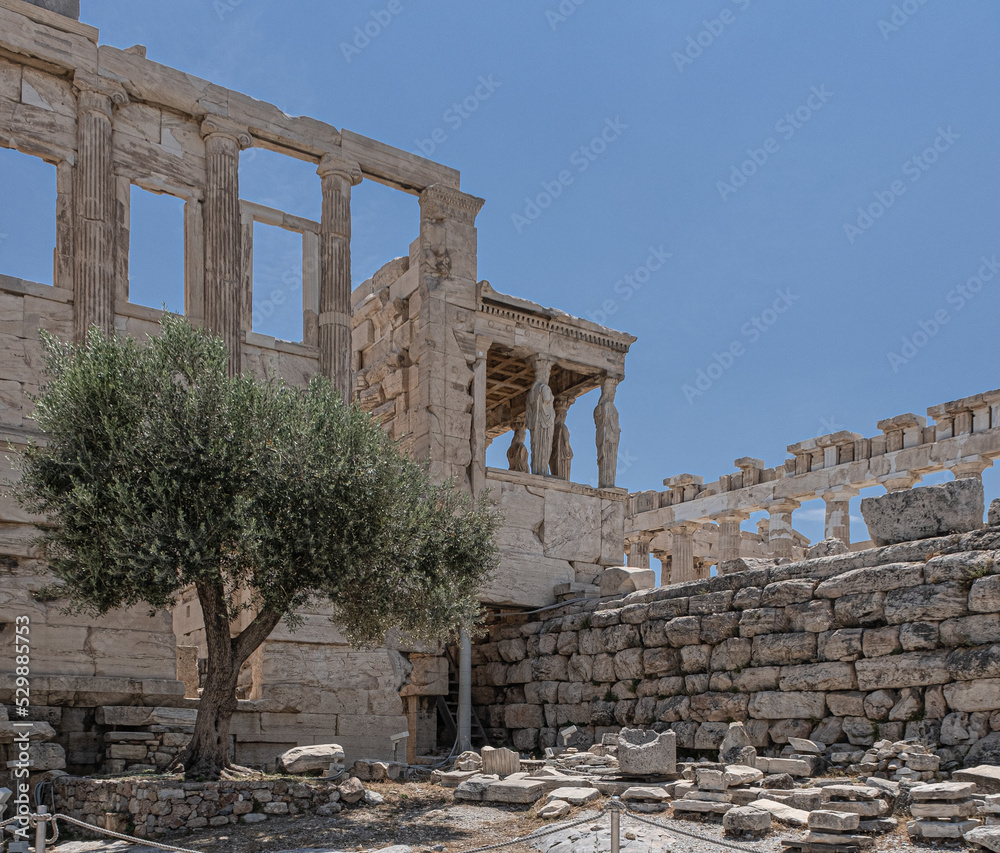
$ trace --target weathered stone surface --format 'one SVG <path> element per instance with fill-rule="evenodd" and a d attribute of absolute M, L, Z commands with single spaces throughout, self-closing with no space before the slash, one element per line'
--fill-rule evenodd
<path fill-rule="evenodd" d="M 727 765 L 724 772 L 724 780 L 727 787 L 732 787 L 752 784 L 764 778 L 764 773 L 760 770 L 753 766 L 734 764 L 732 765 Z"/>
<path fill-rule="evenodd" d="M 881 688 L 896 688 L 923 685 L 944 684 L 952 680 L 946 652 L 912 652 L 880 658 L 858 660 L 855 665 L 859 690 L 873 690 Z"/>
<path fill-rule="evenodd" d="M 747 806 L 735 806 L 726 812 L 723 818 L 723 826 L 727 832 L 735 834 L 740 833 L 763 834 L 769 831 L 771 827 L 772 816 L 769 811 L 749 805 Z"/>
<path fill-rule="evenodd" d="M 477 774 L 464 780 L 455 788 L 454 795 L 455 800 L 477 802 L 482 800 L 486 790 L 492 784 L 498 781 L 500 777 L 496 775 Z"/>
<path fill-rule="evenodd" d="M 676 772 L 676 751 L 677 735 L 672 731 L 658 733 L 651 731 L 623 728 L 617 738 L 619 768 L 624 775 L 668 775 Z"/>
<path fill-rule="evenodd" d="M 565 802 L 572 806 L 579 806 L 600 798 L 600 791 L 595 788 L 587 787 L 560 787 L 549 792 L 546 796 L 546 802 L 550 803 L 554 801 L 560 800 Z"/>
<path fill-rule="evenodd" d="M 855 813 L 832 810 L 819 809 L 809 812 L 808 825 L 810 829 L 835 831 L 840 832 L 857 830 L 860 822 L 860 817 Z"/>
<path fill-rule="evenodd" d="M 495 782 L 488 786 L 483 796 L 484 801 L 517 804 L 527 804 L 534 803 L 544 795 L 547 787 L 545 781 L 523 777 L 518 775 Z"/>
<path fill-rule="evenodd" d="M 754 806 L 768 812 L 778 821 L 794 826 L 803 827 L 807 826 L 809 812 L 791 807 L 779 802 L 765 798 L 754 801 Z"/>
<path fill-rule="evenodd" d="M 984 826 L 976 826 L 966 831 L 963 836 L 965 841 L 979 846 L 994 853 L 1000 853 L 1000 825 L 986 825 Z M 990 508 L 992 514 L 993 508 L 993 503 Z"/>
<path fill-rule="evenodd" d="M 922 564 L 897 563 L 873 567 L 856 569 L 844 572 L 819 583 L 815 591 L 815 597 L 822 598 L 837 599 L 846 595 L 885 592 L 895 589 L 912 587 L 923 583 L 923 568 Z"/>
<path fill-rule="evenodd" d="M 995 613 L 1000 610 L 1000 575 L 992 575 L 974 580 L 969 591 L 968 604 L 969 610 L 978 613 Z"/>
<path fill-rule="evenodd" d="M 605 569 L 601 574 L 599 580 L 602 597 L 608 596 L 623 595 L 639 590 L 650 589 L 655 586 L 655 574 L 652 570 L 630 567 L 611 567 Z"/>
<path fill-rule="evenodd" d="M 729 726 L 720 745 L 719 754 L 719 760 L 724 764 L 734 764 L 747 765 L 753 767 L 756 759 L 756 750 L 753 746 L 743 722 L 733 722 Z"/>
<path fill-rule="evenodd" d="M 824 662 L 781 667 L 778 684 L 782 691 L 827 691 L 856 689 L 857 683 L 853 664 L 844 662 Z"/>
<path fill-rule="evenodd" d="M 298 774 L 328 771 L 331 764 L 343 763 L 345 756 L 343 748 L 338 744 L 318 744 L 313 745 L 297 747 L 280 754 L 278 761 L 280 767 L 289 773 Z"/>
<path fill-rule="evenodd" d="M 761 635 L 753 637 L 752 661 L 755 666 L 794 664 L 812 660 L 815 656 L 817 644 L 815 633 L 798 633 L 796 634 L 775 634 Z"/>
<path fill-rule="evenodd" d="M 885 618 L 891 625 L 927 619 L 942 619 L 963 616 L 968 612 L 967 605 L 969 594 L 965 585 L 957 582 L 948 582 L 930 585 L 924 585 L 908 589 L 897 589 L 887 593 L 884 608 Z"/>
<path fill-rule="evenodd" d="M 861 503 L 861 511 L 875 546 L 906 542 L 974 530 L 982 526 L 985 506 L 983 487 L 981 479 L 966 478 L 949 482 L 889 493 L 881 496 L 864 498 Z"/>
<path fill-rule="evenodd" d="M 365 790 L 362 784 L 358 779 L 352 777 L 337 786 L 341 799 L 348 804 L 353 804 L 358 802 L 365 797 Z"/>
<path fill-rule="evenodd" d="M 496 748 L 489 746 L 484 746 L 481 751 L 482 765 L 482 774 L 496 776 L 502 778 L 520 772 L 520 759 L 517 753 L 504 747 Z"/>
<path fill-rule="evenodd" d="M 537 817 L 544 819 L 557 819 L 566 816 L 571 810 L 570 803 L 560 800 L 552 802 L 549 802 L 538 810 Z"/>
<path fill-rule="evenodd" d="M 820 718 L 825 717 L 826 701 L 824 693 L 799 691 L 791 692 L 768 691 L 755 694 L 749 704 L 749 716 L 759 719 Z"/>
<path fill-rule="evenodd" d="M 952 781 L 957 782 L 971 783 L 975 785 L 975 793 L 980 794 L 1000 794 L 1000 767 L 989 763 L 957 770 L 952 773 Z"/>

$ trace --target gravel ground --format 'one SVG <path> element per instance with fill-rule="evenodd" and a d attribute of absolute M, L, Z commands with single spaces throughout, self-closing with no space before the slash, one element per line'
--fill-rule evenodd
<path fill-rule="evenodd" d="M 386 798 L 381 806 L 349 808 L 335 818 L 300 817 L 276 818 L 260 824 L 234 826 L 160 838 L 162 842 L 201 851 L 224 851 L 228 853 L 277 853 L 281 851 L 374 851 L 397 844 L 410 845 L 416 853 L 457 853 L 481 846 L 498 843 L 586 819 L 582 825 L 504 848 L 512 853 L 607 853 L 610 849 L 610 818 L 601 812 L 602 801 L 575 812 L 556 824 L 535 818 L 536 807 L 454 804 L 451 790 L 425 784 L 382 783 L 365 785 Z M 704 839 L 724 840 L 752 853 L 783 853 L 782 838 L 800 838 L 803 832 L 777 824 L 765 839 L 738 842 L 725 838 L 720 824 L 647 816 L 670 826 L 705 837 L 697 838 L 666 832 L 623 815 L 621 822 L 621 849 L 623 853 L 652 853 L 665 850 L 681 853 L 719 853 L 725 849 Z M 908 840 L 902 820 L 896 833 L 878 837 L 866 853 L 926 853 L 931 850 L 962 849 L 963 845 L 915 845 Z M 155 848 L 141 848 L 109 840 L 105 842 L 61 841 L 52 851 L 60 853 L 159 853 Z"/>

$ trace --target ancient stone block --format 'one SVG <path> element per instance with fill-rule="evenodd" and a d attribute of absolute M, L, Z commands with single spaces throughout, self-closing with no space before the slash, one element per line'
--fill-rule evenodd
<path fill-rule="evenodd" d="M 855 665 L 859 688 L 863 690 L 873 690 L 883 688 L 896 688 L 923 685 L 944 684 L 952 680 L 949 670 L 946 652 L 910 652 L 878 658 L 858 660 Z"/>
<path fill-rule="evenodd" d="M 755 666 L 778 665 L 800 663 L 811 660 L 815 657 L 817 644 L 816 635 L 811 633 L 799 633 L 797 634 L 772 634 L 755 636 L 753 640 L 752 661 Z"/>
<path fill-rule="evenodd" d="M 814 718 L 821 718 L 825 716 L 826 708 L 825 693 L 798 691 L 792 692 L 770 691 L 754 694 L 749 705 L 749 713 L 751 717 L 759 719 Z"/>
<path fill-rule="evenodd" d="M 1000 575 L 992 575 L 977 579 L 973 582 L 969 591 L 968 602 L 969 610 L 978 613 L 997 613 L 1000 609 Z"/>
<path fill-rule="evenodd" d="M 844 662 L 823 662 L 781 667 L 778 684 L 782 691 L 800 691 L 804 690 L 823 691 L 850 690 L 856 689 L 857 685 L 853 664 Z"/>
<path fill-rule="evenodd" d="M 874 544 L 880 546 L 970 531 L 982 527 L 985 505 L 982 480 L 967 478 L 862 499 L 861 510 Z"/>
<path fill-rule="evenodd" d="M 832 661 L 853 661 L 862 656 L 863 629 L 857 628 L 845 628 L 821 633 L 818 637 L 817 646 L 817 656 L 823 660 Z"/>
<path fill-rule="evenodd" d="M 619 733 L 617 741 L 619 766 L 622 773 L 628 775 L 668 775 L 676 772 L 676 735 L 673 731 L 657 734 L 656 732 L 625 728 Z"/>
<path fill-rule="evenodd" d="M 892 624 L 928 619 L 938 620 L 966 615 L 968 598 L 971 597 L 964 584 L 956 582 L 947 582 L 938 584 L 919 586 L 908 589 L 897 589 L 887 593 L 884 610 L 886 620 Z"/>
<path fill-rule="evenodd" d="M 848 628 L 857 627 L 867 628 L 878 627 L 885 624 L 884 603 L 886 594 L 882 592 L 858 593 L 847 594 L 835 599 L 834 611 L 836 625 Z"/>
<path fill-rule="evenodd" d="M 787 629 L 787 619 L 783 608 L 765 607 L 745 609 L 740 617 L 740 636 L 751 638 L 761 635 L 779 633 Z"/>

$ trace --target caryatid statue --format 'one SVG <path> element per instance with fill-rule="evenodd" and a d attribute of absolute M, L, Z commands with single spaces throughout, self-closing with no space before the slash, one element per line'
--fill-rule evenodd
<path fill-rule="evenodd" d="M 524 416 L 520 416 L 515 420 L 512 440 L 507 452 L 507 457 L 509 465 L 509 470 L 525 473 L 529 473 L 529 464 L 528 451 L 525 444 L 526 430 Z"/>
<path fill-rule="evenodd" d="M 614 400 L 618 380 L 611 377 L 603 377 L 601 384 L 601 395 L 594 412 L 594 418 L 596 429 L 596 441 L 598 457 L 598 486 L 602 488 L 610 488 L 615 486 L 618 448 L 621 431 L 618 412 Z"/>
<path fill-rule="evenodd" d="M 572 400 L 566 397 L 560 396 L 555 399 L 555 421 L 554 434 L 550 464 L 550 470 L 553 476 L 567 481 L 571 480 L 571 467 L 573 452 L 570 443 L 570 433 L 566 423 L 566 416 Z"/>
<path fill-rule="evenodd" d="M 539 358 L 535 360 L 535 380 L 526 397 L 526 419 L 530 437 L 531 454 L 530 467 L 532 474 L 547 475 L 551 456 L 555 423 L 554 396 L 548 383 L 552 363 Z"/>

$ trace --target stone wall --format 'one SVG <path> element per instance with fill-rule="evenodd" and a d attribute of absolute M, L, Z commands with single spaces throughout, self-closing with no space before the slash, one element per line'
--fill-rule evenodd
<path fill-rule="evenodd" d="M 797 562 L 635 593 L 618 599 L 575 603 L 541 613 L 500 616 L 490 625 L 488 641 L 475 646 L 473 699 L 495 742 L 510 741 L 522 752 L 556 744 L 557 728 L 575 723 L 581 744 L 626 725 L 675 730 L 682 750 L 715 750 L 731 721 L 743 721 L 756 747 L 780 747 L 791 735 L 867 746 L 881 738 L 919 737 L 940 749 L 945 760 L 974 760 L 1000 736 L 1000 687 L 1000 567 L 994 562 L 1000 548 L 1000 527 L 988 527 L 976 532 Z"/>
<path fill-rule="evenodd" d="M 239 822 L 256 823 L 275 815 L 335 814 L 341 810 L 339 789 L 332 782 L 287 780 L 249 781 L 229 781 L 202 783 L 132 779 L 105 780 L 65 778 L 54 780 L 55 800 L 59 812 L 97 826 L 146 838 L 158 836 L 170 831 L 225 826 Z"/>

